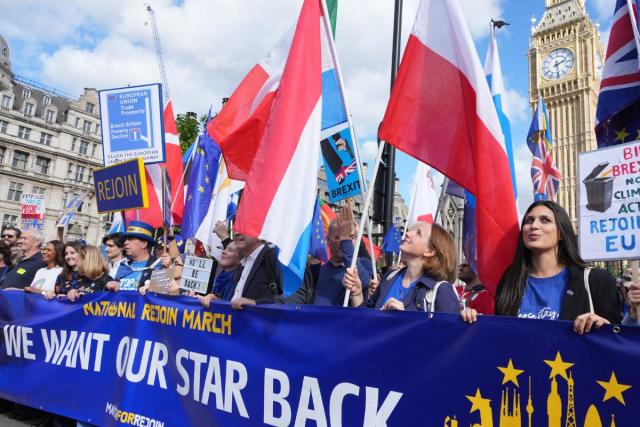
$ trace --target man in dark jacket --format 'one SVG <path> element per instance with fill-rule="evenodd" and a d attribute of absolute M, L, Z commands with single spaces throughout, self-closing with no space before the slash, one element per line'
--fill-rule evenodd
<path fill-rule="evenodd" d="M 21 235 L 18 240 L 18 247 L 24 254 L 24 258 L 13 266 L 5 275 L 0 284 L 0 288 L 5 289 L 9 288 L 22 289 L 31 285 L 36 272 L 41 268 L 46 267 L 40 249 L 44 241 L 43 233 L 39 230 L 35 229 L 27 229 Z"/>
<path fill-rule="evenodd" d="M 242 265 L 235 273 L 233 281 L 233 291 L 231 299 L 232 307 L 236 309 L 241 309 L 247 305 L 275 303 L 280 300 L 282 292 L 282 283 L 281 274 L 278 264 L 275 249 L 261 240 L 241 234 L 236 234 L 234 238 L 236 246 L 243 256 Z"/>

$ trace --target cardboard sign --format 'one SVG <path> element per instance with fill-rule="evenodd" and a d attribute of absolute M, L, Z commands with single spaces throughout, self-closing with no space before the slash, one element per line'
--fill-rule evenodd
<path fill-rule="evenodd" d="M 43 230 L 44 228 L 45 212 L 45 206 L 46 194 L 23 193 L 21 201 L 21 229 L 36 228 Z"/>
<path fill-rule="evenodd" d="M 640 141 L 579 154 L 578 161 L 579 205 L 579 241 L 582 258 L 588 261 L 603 260 L 636 259 L 640 256 Z"/>
<path fill-rule="evenodd" d="M 184 262 L 184 267 L 182 272 L 181 289 L 195 292 L 204 295 L 206 294 L 213 265 L 213 260 L 205 258 L 201 258 L 187 255 Z"/>
<path fill-rule="evenodd" d="M 148 196 L 145 171 L 144 165 L 141 158 L 138 158 L 99 169 L 94 171 L 94 185 L 96 192 L 97 213 L 105 213 L 124 210 L 144 208 L 148 208 Z"/>
<path fill-rule="evenodd" d="M 345 124 L 322 132 L 321 148 L 329 195 L 329 199 L 332 203 L 361 194 L 358 172 L 359 165 L 356 160 L 355 152 L 349 128 Z"/>
<path fill-rule="evenodd" d="M 165 269 L 153 270 L 151 276 L 148 291 L 163 294 L 170 294 L 170 283 L 174 276 L 174 268 Z"/>
<path fill-rule="evenodd" d="M 161 84 L 150 84 L 146 85 L 111 89 L 99 91 L 100 109 L 104 162 L 105 166 L 139 157 L 143 158 L 145 164 L 165 162 L 163 107 Z"/>

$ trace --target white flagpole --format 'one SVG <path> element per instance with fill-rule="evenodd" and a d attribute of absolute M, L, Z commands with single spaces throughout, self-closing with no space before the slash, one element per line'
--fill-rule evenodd
<path fill-rule="evenodd" d="M 344 88 L 344 83 L 338 57 L 328 16 L 328 12 L 325 0 L 321 0 L 321 4 L 323 9 L 323 22 L 324 26 L 336 72 L 341 95 L 347 118 L 347 122 L 354 150 L 361 196 L 365 198 L 364 187 L 364 181 L 362 173 L 358 147 L 358 142 L 353 129 L 353 125 Z M 375 278 L 376 272 L 376 268 L 371 231 L 371 222 L 369 218 L 368 206 L 365 200 L 363 200 L 364 207 L 361 221 L 366 221 L 369 244 L 369 251 L 372 267 L 372 272 Z M 351 267 L 355 266 L 362 236 L 359 237 L 354 248 L 354 254 Z M 348 305 L 348 294 L 346 294 L 344 306 Z M 376 173 L 374 169 L 374 179 Z"/>

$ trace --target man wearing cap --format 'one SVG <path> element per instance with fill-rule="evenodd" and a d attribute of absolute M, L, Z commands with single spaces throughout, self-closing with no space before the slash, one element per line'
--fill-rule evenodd
<path fill-rule="evenodd" d="M 112 291 L 125 290 L 137 290 L 144 285 L 150 278 L 153 269 L 160 268 L 159 262 L 150 254 L 154 243 L 153 234 L 153 227 L 141 221 L 132 221 L 127 225 L 127 230 L 123 235 L 125 242 L 124 246 L 127 257 L 121 264 L 118 270 L 114 281 L 107 283 L 105 288 Z"/>

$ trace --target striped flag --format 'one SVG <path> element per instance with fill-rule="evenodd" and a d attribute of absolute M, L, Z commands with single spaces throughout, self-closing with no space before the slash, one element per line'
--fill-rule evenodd
<path fill-rule="evenodd" d="M 234 225 L 237 232 L 267 240 L 275 244 L 279 248 L 278 258 L 281 264 L 301 280 L 305 269 L 310 240 L 317 185 L 317 169 L 320 157 L 320 135 L 322 111 L 322 60 L 321 37 L 328 37 L 321 24 L 322 14 L 319 0 L 305 0 L 300 15 L 279 87 L 274 99 L 262 140 L 258 147 L 250 168 Z M 293 291 L 288 286 L 285 279 L 285 292 Z M 283 278 L 289 276 L 283 271 Z M 222 151 L 226 158 L 225 146 Z"/>
<path fill-rule="evenodd" d="M 476 197 L 476 220 L 478 243 L 478 267 L 481 280 L 493 292 L 513 257 L 519 232 L 517 213 L 515 203 L 504 203 L 515 199 L 511 176 L 509 159 L 498 117 L 488 84 L 461 9 L 457 0 L 422 0 L 404 54 L 379 133 L 380 138 L 435 168 L 471 192 Z"/>
<path fill-rule="evenodd" d="M 553 143 L 546 106 L 542 97 L 540 97 L 534 113 L 527 139 L 527 144 L 533 155 L 531 170 L 531 174 L 534 191 L 534 200 L 553 200 L 557 194 L 562 176 L 559 170 L 553 161 L 551 151 Z"/>

